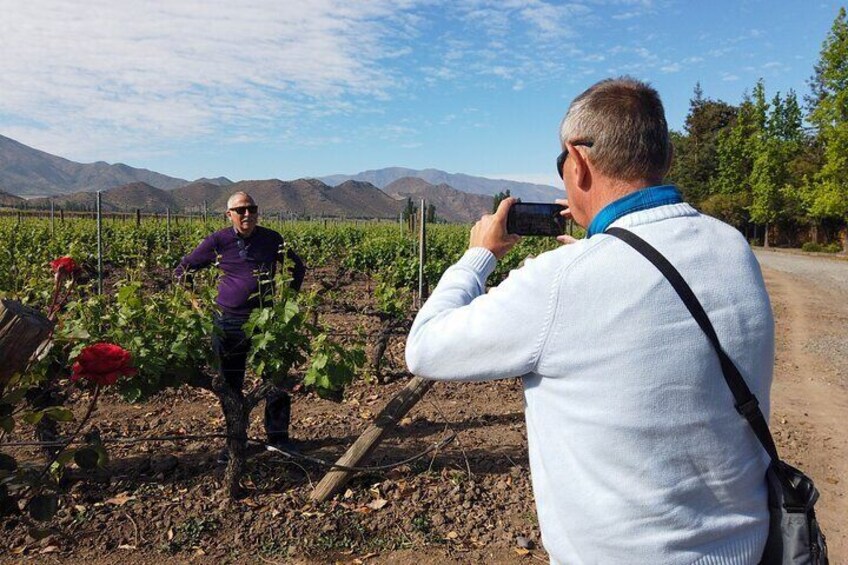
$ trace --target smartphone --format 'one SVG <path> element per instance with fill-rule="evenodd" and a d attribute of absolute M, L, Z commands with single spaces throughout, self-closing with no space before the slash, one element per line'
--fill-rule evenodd
<path fill-rule="evenodd" d="M 507 220 L 507 232 L 511 234 L 534 236 L 558 236 L 564 234 L 566 221 L 559 213 L 566 208 L 560 204 L 546 203 L 529 203 L 517 202 L 510 207 Z"/>

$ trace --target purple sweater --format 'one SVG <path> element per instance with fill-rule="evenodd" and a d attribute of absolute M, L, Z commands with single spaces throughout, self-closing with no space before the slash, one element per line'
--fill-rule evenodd
<path fill-rule="evenodd" d="M 273 280 L 277 261 L 282 261 L 286 255 L 294 262 L 292 288 L 298 291 L 303 281 L 305 268 L 300 258 L 291 250 L 285 252 L 283 238 L 278 232 L 258 225 L 249 238 L 241 238 L 231 226 L 215 232 L 203 240 L 197 248 L 183 258 L 174 273 L 178 278 L 197 270 L 208 266 L 216 261 L 223 274 L 219 277 L 217 303 L 224 314 L 241 317 L 247 317 L 252 309 L 260 306 L 258 278 Z M 270 296 L 273 292 L 273 285 L 263 285 L 263 296 Z"/>

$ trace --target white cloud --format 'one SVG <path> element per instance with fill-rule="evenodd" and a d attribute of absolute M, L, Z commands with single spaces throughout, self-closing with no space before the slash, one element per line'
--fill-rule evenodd
<path fill-rule="evenodd" d="M 667 73 L 674 73 L 678 72 L 682 69 L 682 65 L 679 63 L 674 63 L 665 65 L 660 68 L 661 71 Z"/>
<path fill-rule="evenodd" d="M 383 61 L 402 56 L 409 50 L 396 44 L 393 28 L 408 34 L 411 23 L 403 14 L 404 5 L 388 0 L 354 3 L 338 0 L 267 2 L 244 0 L 234 2 L 196 0 L 129 2 L 94 0 L 80 3 L 57 0 L 0 0 L 0 93 L 0 115 L 25 117 L 31 125 L 1 125 L 5 134 L 72 156 L 87 156 L 94 147 L 153 147 L 175 140 L 197 138 L 231 130 L 234 137 L 289 119 L 350 112 L 358 99 L 379 99 L 388 97 L 398 82 Z"/>
<path fill-rule="evenodd" d="M 734 74 L 727 73 L 723 73 L 721 81 L 725 81 L 729 82 L 731 81 L 735 81 L 739 80 L 740 77 Z"/>

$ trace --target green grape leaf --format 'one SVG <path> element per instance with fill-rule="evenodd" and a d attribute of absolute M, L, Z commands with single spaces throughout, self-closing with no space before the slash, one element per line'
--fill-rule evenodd
<path fill-rule="evenodd" d="M 74 420 L 74 414 L 70 409 L 58 406 L 54 407 L 51 407 L 44 410 L 44 416 L 59 422 L 69 422 Z"/>

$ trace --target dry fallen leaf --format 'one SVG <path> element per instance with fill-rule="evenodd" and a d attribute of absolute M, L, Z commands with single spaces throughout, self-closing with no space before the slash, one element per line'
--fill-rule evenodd
<path fill-rule="evenodd" d="M 114 505 L 118 506 L 122 506 L 128 502 L 132 500 L 136 500 L 136 496 L 131 496 L 128 492 L 124 492 L 119 494 L 114 497 L 105 500 L 105 503 Z"/>
<path fill-rule="evenodd" d="M 373 501 L 366 506 L 374 510 L 379 510 L 386 506 L 389 502 L 385 499 L 380 498 Z"/>
<path fill-rule="evenodd" d="M 344 499 L 348 499 L 352 497 L 354 494 L 354 493 L 351 489 L 347 489 L 344 494 L 343 497 Z"/>
<path fill-rule="evenodd" d="M 60 551 L 59 547 L 54 545 L 49 545 L 45 547 L 39 552 L 42 554 L 52 553 L 56 553 Z"/>
<path fill-rule="evenodd" d="M 525 556 L 531 554 L 530 550 L 524 548 L 518 547 L 517 547 L 513 550 L 520 556 Z"/>
<path fill-rule="evenodd" d="M 453 540 L 458 538 L 458 533 L 455 531 L 451 531 L 446 535 L 446 539 Z"/>
<path fill-rule="evenodd" d="M 138 548 L 137 547 L 133 545 L 123 544 L 118 546 L 118 549 L 125 550 L 135 550 Z"/>

